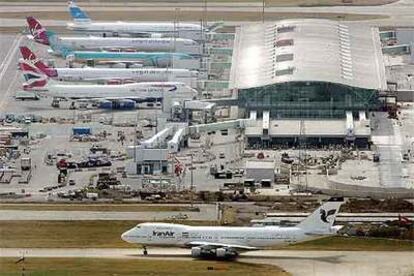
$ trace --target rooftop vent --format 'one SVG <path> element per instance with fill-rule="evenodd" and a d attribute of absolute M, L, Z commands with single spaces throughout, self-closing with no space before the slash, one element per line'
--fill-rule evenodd
<path fill-rule="evenodd" d="M 280 62 L 289 61 L 293 60 L 294 55 L 292 54 L 279 54 L 281 55 L 277 55 L 276 58 L 276 62 Z"/>
<path fill-rule="evenodd" d="M 278 33 L 282 33 L 293 32 L 295 30 L 295 26 L 280 26 L 282 27 L 278 27 L 277 30 Z"/>
<path fill-rule="evenodd" d="M 294 43 L 293 39 L 283 39 L 276 41 L 275 46 L 277 47 L 292 46 L 294 45 Z"/>
<path fill-rule="evenodd" d="M 275 72 L 275 76 L 291 75 L 293 74 L 295 68 L 294 67 L 290 67 L 286 69 L 276 70 Z"/>

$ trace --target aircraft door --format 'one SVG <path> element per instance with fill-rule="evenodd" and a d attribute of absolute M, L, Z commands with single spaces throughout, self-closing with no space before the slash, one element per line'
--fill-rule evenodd
<path fill-rule="evenodd" d="M 152 241 L 152 231 L 148 230 L 147 233 L 147 241 L 150 241 L 148 242 Z"/>

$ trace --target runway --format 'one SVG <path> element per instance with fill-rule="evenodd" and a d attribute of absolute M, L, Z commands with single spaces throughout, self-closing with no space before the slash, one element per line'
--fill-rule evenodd
<path fill-rule="evenodd" d="M 243 253 L 238 260 L 239 262 L 258 263 L 276 265 L 295 275 L 327 275 L 331 276 L 360 275 L 368 276 L 373 275 L 385 275 L 389 276 L 398 275 L 412 275 L 414 272 L 414 251 L 410 252 L 356 251 L 306 251 L 284 250 L 262 250 Z M 149 248 L 149 256 L 145 257 L 141 255 L 140 249 L 117 249 L 113 248 L 105 249 L 79 249 L 75 248 L 71 249 L 49 249 L 29 248 L 25 249 L 19 248 L 2 248 L 0 251 L 0 257 L 12 257 L 19 258 L 24 254 L 25 258 L 38 257 L 52 258 L 56 257 L 71 258 L 75 257 L 94 258 L 152 259 L 175 260 L 191 260 L 189 249 L 160 248 Z"/>
<path fill-rule="evenodd" d="M 188 220 L 211 221 L 217 220 L 217 210 L 215 205 L 208 205 L 204 204 L 197 206 L 200 210 L 199 212 L 173 211 L 149 211 L 135 212 L 113 211 L 43 211 L 21 210 L 0 210 L 0 221 L 5 220 L 20 220 L 55 221 L 88 220 L 130 220 L 134 221 L 153 220 L 162 220 L 171 219 L 175 216 L 182 214 L 188 215 Z"/>
<path fill-rule="evenodd" d="M 265 7 L 265 13 L 319 13 L 321 14 L 334 13 L 377 15 L 389 16 L 389 18 L 369 21 L 372 25 L 412 25 L 414 21 L 414 0 L 402 0 L 392 4 L 373 6 L 328 6 L 296 7 Z M 93 12 L 113 11 L 114 12 L 131 11 L 144 12 L 160 12 L 164 11 L 173 12 L 177 8 L 181 9 L 179 13 L 201 11 L 205 8 L 202 2 L 193 2 L 173 3 L 169 2 L 143 3 L 135 2 L 133 3 L 122 4 L 108 3 L 91 4 L 82 3 L 86 11 Z M 16 12 L 29 13 L 33 11 L 40 12 L 66 12 L 67 8 L 66 3 L 59 4 L 55 3 L 39 3 L 23 2 L 19 2 L 19 5 L 7 2 L 0 2 L 0 13 L 15 13 Z M 247 2 L 238 3 L 218 2 L 207 2 L 207 13 L 222 12 L 242 12 L 261 13 L 262 7 L 260 2 Z M 0 14 L 0 21 L 1 25 L 10 26 L 14 24 L 24 26 L 24 20 L 10 19 L 2 19 Z M 63 22 L 56 22 L 59 25 Z"/>

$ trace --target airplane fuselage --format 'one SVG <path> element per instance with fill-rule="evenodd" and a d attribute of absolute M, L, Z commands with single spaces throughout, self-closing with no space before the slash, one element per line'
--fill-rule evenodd
<path fill-rule="evenodd" d="M 49 85 L 46 87 L 47 91 L 41 93 L 45 95 L 52 97 L 74 99 L 126 99 L 145 99 L 150 98 L 157 99 L 161 99 L 167 96 L 174 97 L 188 97 L 190 99 L 196 95 L 196 91 L 182 83 L 130 83 L 132 84 L 114 85 L 76 85 L 54 84 Z"/>
<path fill-rule="evenodd" d="M 156 51 L 163 52 L 170 52 L 168 51 L 186 53 L 196 55 L 202 55 L 202 48 L 198 43 L 191 39 L 175 38 L 149 38 L 105 37 L 107 38 L 101 37 L 93 36 L 91 37 L 60 37 L 61 44 L 73 50 L 113 50 L 132 49 L 138 51 L 148 51 L 152 52 Z"/>
<path fill-rule="evenodd" d="M 139 82 L 151 82 L 174 81 L 180 81 L 189 84 L 198 77 L 196 72 L 185 69 L 175 69 L 153 68 L 141 68 L 135 69 L 125 68 L 121 69 L 115 68 L 95 68 L 89 67 L 87 68 L 56 68 L 58 80 L 69 81 L 94 81 L 117 80 L 131 80 Z"/>
<path fill-rule="evenodd" d="M 133 34 L 154 33 L 162 33 L 185 32 L 201 32 L 202 28 L 200 24 L 184 23 L 178 23 L 176 24 L 168 22 L 147 22 L 149 23 L 141 22 L 138 23 L 134 22 L 83 22 L 80 23 L 75 22 L 71 23 L 68 23 L 68 28 L 75 31 L 106 32 L 129 33 Z"/>
<path fill-rule="evenodd" d="M 200 68 L 200 59 L 186 54 L 180 53 L 154 52 L 106 52 L 84 51 L 73 51 L 66 58 L 70 60 L 84 62 L 90 60 L 94 60 L 100 62 L 124 62 L 141 64 L 145 66 L 157 67 L 166 68 L 164 67 L 184 68 L 196 70 Z"/>
<path fill-rule="evenodd" d="M 202 242 L 235 245 L 259 248 L 294 243 L 301 241 L 313 239 L 322 237 L 315 235 L 307 235 L 302 229 L 294 227 L 279 227 L 275 226 L 253 227 L 220 227 L 190 226 L 171 224 L 156 224 L 158 223 L 148 224 L 143 223 L 126 232 L 122 235 L 122 239 L 131 243 L 146 245 L 186 247 L 193 242 Z"/>

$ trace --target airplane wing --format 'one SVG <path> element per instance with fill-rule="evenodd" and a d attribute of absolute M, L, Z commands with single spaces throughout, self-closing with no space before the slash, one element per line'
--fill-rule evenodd
<path fill-rule="evenodd" d="M 237 251 L 241 251 L 258 250 L 258 248 L 254 247 L 247 246 L 241 245 L 231 244 L 219 243 L 209 242 L 197 241 L 193 241 L 195 242 L 190 242 L 186 244 L 189 246 L 199 246 L 207 248 L 212 248 L 210 249 L 217 248 L 229 248 L 233 249 Z"/>

